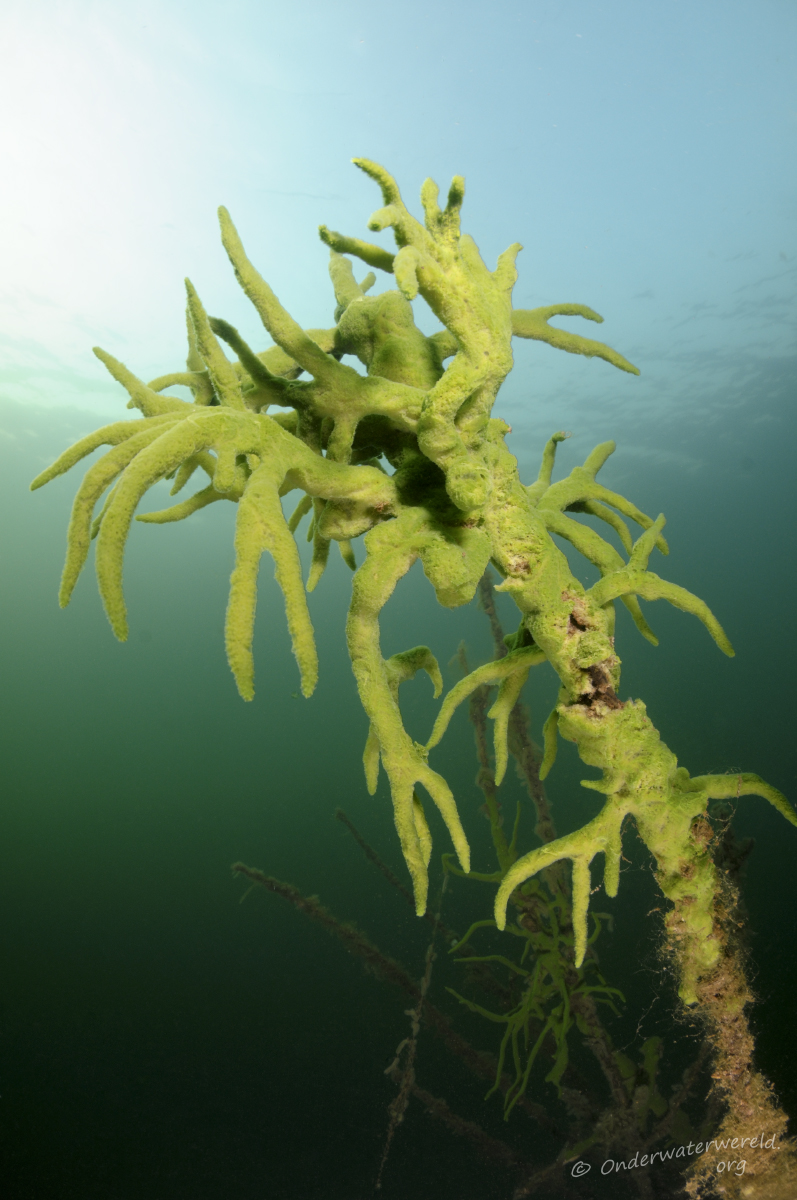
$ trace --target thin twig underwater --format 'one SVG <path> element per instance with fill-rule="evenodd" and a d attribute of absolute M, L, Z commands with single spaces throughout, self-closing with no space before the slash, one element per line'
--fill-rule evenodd
<path fill-rule="evenodd" d="M 488 1008 L 462 996 L 461 1003 L 504 1028 L 494 1080 L 509 1113 L 525 1101 L 529 1079 L 547 1043 L 555 1047 L 548 1083 L 565 1095 L 569 1032 L 574 1025 L 600 1061 L 612 1102 L 586 1141 L 624 1144 L 615 1127 L 621 1110 L 667 1120 L 654 1084 L 658 1046 L 648 1044 L 640 1067 L 623 1063 L 612 1050 L 596 1012 L 620 999 L 598 972 L 590 952 L 603 918 L 590 910 L 592 861 L 602 854 L 606 895 L 618 894 L 624 827 L 631 823 L 652 857 L 664 908 L 663 933 L 683 1011 L 702 1024 L 713 1066 L 714 1147 L 685 1168 L 688 1194 L 772 1198 L 797 1196 L 797 1167 L 784 1112 L 755 1066 L 747 1010 L 751 999 L 736 931 L 737 896 L 731 877 L 713 857 L 709 803 L 757 794 L 797 826 L 794 809 L 778 791 L 753 774 L 690 776 L 653 727 L 642 701 L 619 697 L 620 661 L 615 648 L 615 604 L 624 604 L 643 638 L 657 644 L 639 601 L 665 600 L 699 619 L 724 654 L 734 654 L 721 625 L 703 600 L 648 569 L 652 552 L 667 553 L 663 515 L 654 520 L 596 478 L 615 447 L 605 441 L 563 479 L 553 480 L 557 446 L 566 435 L 555 432 L 544 447 L 538 479 L 525 486 L 504 440 L 509 428 L 491 409 L 512 364 L 512 337 L 531 338 L 638 375 L 637 368 L 605 344 L 554 328 L 549 320 L 563 314 L 601 323 L 599 314 L 579 303 L 513 310 L 516 243 L 489 269 L 460 223 L 465 181 L 455 176 L 444 207 L 431 179 L 422 186 L 423 223 L 411 215 L 392 176 L 374 161 L 356 160 L 381 191 L 383 204 L 369 219 L 371 231 L 393 230 L 397 251 L 323 228 L 336 304 L 333 328 L 305 330 L 290 316 L 248 258 L 228 211 L 220 209 L 221 238 L 237 277 L 275 345 L 256 353 L 227 321 L 209 317 L 194 287 L 187 282 L 187 367 L 145 383 L 109 353 L 94 351 L 142 414 L 84 437 L 32 483 L 38 489 L 101 446 L 110 446 L 80 484 L 73 509 L 60 600 L 67 605 L 95 536 L 98 588 L 115 635 L 124 641 L 128 628 L 122 581 L 125 542 L 139 501 L 154 484 L 171 477 L 175 494 L 199 471 L 209 481 L 188 499 L 136 519 L 152 524 L 179 521 L 220 500 L 236 502 L 235 560 L 226 619 L 227 656 L 243 699 L 254 696 L 253 633 L 259 561 L 267 550 L 275 563 L 304 696 L 315 688 L 319 664 L 305 593 L 319 585 L 333 541 L 354 571 L 346 637 L 359 695 L 371 726 L 363 758 L 368 790 L 374 793 L 381 766 L 389 779 L 396 827 L 418 915 L 426 913 L 432 838 L 424 808 L 424 793 L 440 813 L 453 847 L 445 869 L 481 882 L 452 789 L 429 761 L 458 704 L 498 688 L 477 732 L 486 754 L 485 717 L 493 721 L 493 780 L 483 791 L 497 859 L 492 926 L 505 933 L 506 952 L 467 958 L 508 973 L 509 1007 Z M 418 559 L 441 605 L 451 609 L 472 600 L 490 564 L 519 612 L 519 625 L 490 662 L 471 671 L 447 693 L 427 744 L 418 744 L 405 731 L 398 699 L 400 684 L 425 670 L 439 695 L 443 684 L 436 658 L 422 645 L 383 659 L 378 618 L 399 582 Z M 496 796 L 511 754 L 522 750 L 515 707 L 530 670 L 548 663 L 559 679 L 559 698 L 545 725 L 540 781 L 553 769 L 560 738 L 574 743 L 583 762 L 602 773 L 584 784 L 604 797 L 599 814 L 572 833 L 556 837 L 550 812 L 537 798 L 539 844 L 522 854 L 499 822 Z M 731 1140 L 755 1147 L 762 1128 L 774 1136 L 778 1153 L 748 1153 L 743 1171 L 720 1173 Z M 587 589 L 575 578 L 554 534 L 597 568 L 601 578 Z M 314 555 L 305 585 L 294 533 L 309 512 Z M 443 326 L 428 337 L 415 326 L 412 301 L 420 295 Z M 352 258 L 392 277 L 397 287 L 373 296 L 374 271 L 357 283 Z M 297 489 L 302 495 L 290 521 L 283 516 L 282 498 Z M 584 514 L 607 527 L 624 551 L 577 517 Z M 190 389 L 190 402 L 165 393 L 173 385 Z M 460 942 L 464 952 L 483 932 L 472 928 Z M 365 555 L 358 567 L 352 542 L 362 537 Z M 516 962 L 507 948 L 521 940 L 524 952 Z M 341 361 L 356 356 L 365 374 Z"/>

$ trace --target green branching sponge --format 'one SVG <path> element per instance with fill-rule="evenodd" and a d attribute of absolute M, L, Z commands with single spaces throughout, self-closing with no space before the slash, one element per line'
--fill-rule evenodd
<path fill-rule="evenodd" d="M 716 1029 L 724 998 L 707 996 L 734 957 L 722 923 L 722 884 L 706 845 L 703 814 L 711 798 L 755 794 L 767 800 L 794 826 L 797 816 L 783 796 L 752 774 L 690 778 L 653 728 L 642 703 L 619 698 L 620 661 L 614 647 L 615 602 L 625 604 L 642 636 L 657 644 L 639 601 L 665 600 L 699 619 L 724 654 L 734 653 L 717 619 L 702 600 L 648 569 L 653 550 L 666 554 L 662 516 L 655 520 L 596 479 L 615 446 L 604 442 L 564 479 L 552 480 L 559 432 L 546 445 L 538 478 L 526 487 L 504 440 L 509 426 L 491 414 L 498 391 L 512 366 L 512 337 L 528 338 L 638 374 L 637 368 L 610 347 L 549 325 L 557 315 L 603 320 L 583 304 L 559 304 L 532 310 L 512 309 L 518 243 L 506 250 L 491 270 L 459 223 L 465 183 L 455 176 L 443 208 L 431 179 L 421 187 L 422 222 L 408 212 L 393 176 L 372 161 L 354 160 L 381 190 L 383 204 L 368 221 L 371 231 L 393 230 L 397 251 L 322 228 L 336 300 L 333 327 L 306 331 L 294 320 L 248 258 L 229 213 L 220 209 L 221 237 L 236 276 L 274 344 L 254 351 L 228 322 L 208 316 L 195 288 L 187 282 L 187 367 L 145 384 L 107 352 L 95 351 L 141 416 L 107 426 L 70 449 L 32 483 L 36 489 L 103 445 L 110 448 L 88 471 L 74 501 L 60 599 L 66 605 L 96 536 L 96 570 L 103 602 L 116 637 L 128 636 L 121 574 L 126 538 L 140 499 L 158 481 L 172 479 L 177 494 L 198 471 L 205 485 L 167 509 L 137 518 L 151 524 L 178 521 L 219 500 L 236 503 L 235 561 L 226 620 L 227 655 L 242 697 L 254 695 L 252 640 L 259 561 L 266 550 L 275 564 L 305 696 L 315 687 L 319 664 L 304 592 L 319 584 L 332 541 L 355 571 L 346 634 L 354 674 L 370 727 L 364 759 L 368 787 L 373 791 L 381 763 L 390 782 L 396 825 L 420 914 L 425 910 L 431 845 L 423 794 L 440 810 L 463 872 L 471 869 L 468 843 L 450 787 L 428 761 L 457 704 L 483 683 L 501 684 L 492 710 L 497 783 L 506 771 L 508 717 L 532 668 L 547 661 L 560 680 L 559 701 L 546 723 L 543 775 L 552 769 L 559 737 L 575 743 L 582 760 L 603 774 L 584 784 L 606 797 L 601 812 L 580 830 L 539 847 L 508 865 L 495 897 L 495 922 L 504 929 L 509 899 L 547 865 L 568 858 L 572 865 L 575 966 L 585 957 L 592 860 L 602 854 L 606 892 L 618 891 L 624 823 L 631 819 L 655 860 L 658 883 L 671 906 L 664 922 L 685 1003 L 711 1009 Z M 444 701 L 428 745 L 417 745 L 404 729 L 398 698 L 400 682 L 424 669 L 440 692 L 438 664 L 423 645 L 386 661 L 380 649 L 379 616 L 398 583 L 418 559 L 442 606 L 455 607 L 470 601 L 489 562 L 519 610 L 521 624 L 509 653 L 461 681 Z M 599 582 L 585 590 L 552 537 L 563 538 L 600 571 Z M 309 512 L 314 555 L 308 581 L 303 581 L 294 533 Z M 441 324 L 440 332 L 427 337 L 414 325 L 412 301 L 421 295 Z M 625 551 L 578 519 L 584 514 L 601 520 Z M 283 514 L 282 499 L 293 490 L 301 496 L 290 521 Z M 396 285 L 374 295 L 375 270 Z M 351 258 L 374 269 L 357 283 Z M 191 401 L 165 393 L 176 385 L 189 390 Z M 361 537 L 365 552 L 358 567 L 352 543 Z M 341 362 L 345 355 L 358 358 L 362 372 Z M 634 542 L 628 521 L 641 531 Z"/>

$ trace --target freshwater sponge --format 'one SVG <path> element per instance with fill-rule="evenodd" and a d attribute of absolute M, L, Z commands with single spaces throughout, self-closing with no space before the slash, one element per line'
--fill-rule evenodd
<path fill-rule="evenodd" d="M 319 584 L 333 540 L 354 572 L 346 634 L 355 678 L 370 727 L 363 761 L 369 790 L 375 791 L 380 764 L 389 778 L 397 829 L 419 912 L 425 912 L 432 841 L 422 793 L 439 808 L 464 873 L 470 870 L 469 846 L 450 787 L 428 761 L 456 706 L 484 682 L 501 684 L 492 710 L 497 783 L 506 771 L 508 717 L 532 668 L 547 661 L 560 678 L 559 700 L 545 727 L 544 775 L 554 766 L 558 737 L 574 742 L 583 761 L 602 770 L 601 779 L 583 784 L 606 796 L 601 813 L 581 829 L 508 863 L 495 902 L 495 923 L 504 929 L 509 899 L 541 869 L 565 857 L 572 862 L 575 966 L 585 958 L 592 858 L 604 854 L 604 885 L 611 896 L 618 890 L 624 819 L 631 817 L 655 860 L 659 885 L 670 902 L 666 930 L 679 965 L 681 997 L 692 1005 L 726 951 L 717 912 L 718 876 L 699 826 L 709 798 L 758 794 L 795 825 L 797 818 L 785 798 L 754 775 L 689 777 L 653 727 L 641 702 L 619 699 L 620 662 L 614 647 L 614 605 L 626 605 L 643 637 L 657 644 L 639 601 L 665 600 L 700 619 L 722 652 L 734 653 L 719 623 L 703 601 L 648 569 L 653 550 L 667 554 L 662 525 L 596 479 L 615 445 L 605 442 L 565 478 L 552 483 L 557 444 L 567 435 L 556 432 L 544 449 L 538 479 L 525 487 L 504 441 L 509 426 L 491 414 L 500 387 L 512 366 L 512 337 L 531 338 L 638 375 L 637 368 L 608 346 L 550 326 L 557 314 L 603 320 L 593 309 L 572 303 L 518 311 L 511 304 L 518 243 L 506 250 L 491 271 L 459 223 L 465 183 L 455 176 L 443 209 L 431 179 L 422 186 L 423 224 L 409 213 L 392 176 L 372 161 L 356 163 L 381 189 L 383 205 L 368 221 L 371 231 L 393 229 L 397 252 L 323 228 L 336 304 L 332 328 L 305 331 L 284 308 L 248 258 L 227 210 L 219 209 L 222 240 L 238 280 L 275 344 L 255 352 L 228 322 L 208 316 L 193 286 L 187 281 L 187 368 L 144 383 L 106 351 L 94 350 L 141 416 L 112 424 L 74 445 L 32 483 L 36 489 L 103 445 L 111 447 L 88 471 L 75 497 L 59 601 L 66 605 L 96 536 L 96 570 L 105 610 L 118 639 L 128 636 L 122 581 L 124 548 L 132 518 L 147 489 L 167 478 L 178 494 L 199 471 L 208 481 L 188 499 L 136 519 L 152 524 L 181 520 L 221 499 L 238 505 L 226 631 L 228 660 L 243 699 L 254 696 L 252 641 L 259 563 L 265 550 L 274 561 L 305 696 L 316 686 L 318 663 L 295 536 L 301 518 L 311 513 L 312 562 L 307 589 Z M 442 685 L 436 660 L 424 645 L 383 660 L 378 617 L 399 581 L 418 558 L 442 606 L 455 607 L 469 602 L 489 562 L 520 612 L 520 626 L 508 655 L 473 672 L 446 696 L 428 745 L 418 745 L 404 730 L 399 704 L 399 684 L 424 669 L 439 693 Z M 600 571 L 600 580 L 588 590 L 579 583 L 551 535 L 565 539 Z M 444 328 L 427 337 L 415 325 L 411 302 L 420 294 Z M 396 287 L 374 295 L 374 271 L 357 283 L 352 257 L 393 279 Z M 604 522 L 626 553 L 578 518 L 584 514 Z M 282 498 L 294 490 L 301 494 L 290 521 L 283 516 Z M 172 385 L 189 389 L 191 402 L 165 394 Z M 366 553 L 358 568 L 352 542 L 360 537 Z M 365 372 L 341 362 L 355 355 Z M 642 530 L 634 542 L 627 521 Z"/>

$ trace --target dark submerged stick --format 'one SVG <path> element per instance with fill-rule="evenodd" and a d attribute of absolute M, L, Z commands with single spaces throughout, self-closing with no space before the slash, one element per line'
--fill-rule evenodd
<path fill-rule="evenodd" d="M 306 897 L 295 887 L 239 862 L 232 865 L 233 873 L 249 879 L 251 883 L 280 896 L 309 918 L 319 923 L 332 935 L 342 941 L 348 951 L 363 959 L 366 969 L 372 974 L 394 985 L 411 997 L 417 1003 L 420 997 L 420 987 L 400 964 L 380 951 L 352 924 L 339 921 L 316 897 Z M 423 1008 L 423 1020 L 443 1042 L 449 1051 L 457 1057 L 477 1076 L 492 1083 L 495 1079 L 496 1059 L 492 1055 L 475 1049 L 453 1029 L 449 1020 L 440 1010 L 427 1001 Z M 523 1097 L 518 1103 L 528 1115 L 551 1133 L 558 1135 L 562 1132 L 543 1107 Z M 502 1092 L 508 1091 L 511 1085 L 509 1077 L 503 1074 L 499 1085 Z"/>

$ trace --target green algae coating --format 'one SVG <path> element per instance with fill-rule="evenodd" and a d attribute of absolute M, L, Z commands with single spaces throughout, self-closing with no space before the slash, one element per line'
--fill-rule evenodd
<path fill-rule="evenodd" d="M 99 591 L 116 637 L 128 636 L 122 577 L 124 548 L 131 521 L 146 490 L 169 477 L 176 495 L 199 470 L 209 482 L 185 501 L 136 519 L 152 524 L 181 520 L 220 499 L 237 503 L 235 553 L 225 631 L 228 660 L 244 700 L 254 695 L 252 640 L 259 564 L 265 550 L 274 561 L 305 696 L 316 686 L 318 662 L 305 593 L 319 584 L 333 540 L 354 572 L 346 635 L 354 674 L 370 727 L 363 760 L 369 790 L 374 791 L 381 764 L 390 782 L 396 826 L 420 913 L 425 912 L 432 841 L 419 789 L 439 808 L 464 873 L 470 870 L 470 851 L 451 788 L 427 761 L 457 705 L 482 683 L 500 684 L 493 708 L 497 784 L 506 770 L 508 717 L 532 666 L 548 661 L 560 678 L 559 702 L 545 725 L 544 777 L 554 766 L 558 737 L 574 742 L 583 761 L 603 774 L 584 784 L 606 796 L 601 812 L 583 828 L 503 864 L 494 917 L 503 930 L 510 896 L 547 865 L 567 858 L 572 862 L 575 963 L 585 958 L 592 859 L 603 853 L 605 890 L 618 891 L 624 821 L 630 817 L 655 860 L 658 882 L 670 905 L 665 928 L 680 969 L 680 994 L 687 1005 L 698 1001 L 700 982 L 717 970 L 723 953 L 718 881 L 701 816 L 711 798 L 758 794 L 796 826 L 797 818 L 785 798 L 754 775 L 689 777 L 649 721 L 643 703 L 618 698 L 620 663 L 614 649 L 614 603 L 624 603 L 643 637 L 657 644 L 638 601 L 663 599 L 699 618 L 724 654 L 734 653 L 719 623 L 702 600 L 647 569 L 654 547 L 666 554 L 662 516 L 655 521 L 595 478 L 615 446 L 605 442 L 564 479 L 552 483 L 557 444 L 567 435 L 556 432 L 545 447 L 538 480 L 525 487 L 504 441 L 509 426 L 491 415 L 496 396 L 512 365 L 512 337 L 532 338 L 638 375 L 637 368 L 604 344 L 556 329 L 548 323 L 557 314 L 603 320 L 583 304 L 559 304 L 528 311 L 511 308 L 518 243 L 504 252 L 491 272 L 459 222 L 465 183 L 455 176 L 443 209 L 431 179 L 422 185 L 423 224 L 407 211 L 395 181 L 381 166 L 361 158 L 354 162 L 379 185 L 384 205 L 368 221 L 371 230 L 393 229 L 397 252 L 322 228 L 336 303 L 333 328 L 303 331 L 252 264 L 226 209 L 219 210 L 222 239 L 236 276 L 275 345 L 255 353 L 228 322 L 210 316 L 187 280 L 187 367 L 145 384 L 107 352 L 95 351 L 141 416 L 107 426 L 73 446 L 31 484 L 37 489 L 103 445 L 112 447 L 85 475 L 74 504 L 59 602 L 68 603 L 94 537 Z M 379 614 L 398 583 L 417 560 L 446 608 L 469 602 L 489 562 L 521 613 L 521 625 L 507 656 L 474 671 L 446 696 L 428 745 L 420 746 L 404 730 L 398 700 L 399 684 L 424 669 L 440 694 L 438 663 L 423 645 L 384 661 L 380 650 Z M 574 577 L 552 534 L 564 538 L 600 571 L 601 579 L 587 590 Z M 294 532 L 310 511 L 313 555 L 309 579 L 304 584 Z M 371 296 L 374 273 L 357 283 L 350 256 L 393 277 L 397 288 Z M 429 338 L 415 326 L 411 301 L 420 294 L 444 328 Z M 596 516 L 614 531 L 629 558 L 576 517 Z M 282 497 L 296 489 L 302 494 L 289 522 L 283 516 Z M 164 395 L 165 387 L 188 386 L 192 402 Z M 358 568 L 351 542 L 364 535 L 365 559 Z M 361 361 L 365 374 L 340 361 L 347 354 Z M 626 520 L 643 530 L 634 544 Z"/>

